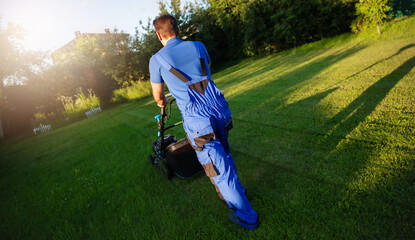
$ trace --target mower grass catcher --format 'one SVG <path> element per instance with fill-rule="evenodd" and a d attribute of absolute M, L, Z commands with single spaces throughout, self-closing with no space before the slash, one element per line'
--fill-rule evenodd
<path fill-rule="evenodd" d="M 165 107 L 161 108 L 161 114 L 155 116 L 158 124 L 158 139 L 152 143 L 152 148 L 154 155 L 148 155 L 148 159 L 151 164 L 160 170 L 167 179 L 171 178 L 173 174 L 184 179 L 190 178 L 204 171 L 203 167 L 198 160 L 195 151 L 190 144 L 187 138 L 184 138 L 177 141 L 175 136 L 169 134 L 164 136 L 165 131 L 171 128 L 181 125 L 184 122 L 179 122 L 167 127 L 164 126 L 166 121 L 170 118 L 171 110 L 171 106 L 175 99 L 169 102 L 169 111 L 167 115 Z"/>

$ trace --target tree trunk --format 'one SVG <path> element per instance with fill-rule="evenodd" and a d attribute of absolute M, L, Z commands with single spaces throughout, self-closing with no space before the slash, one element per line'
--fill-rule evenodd
<path fill-rule="evenodd" d="M 377 29 L 379 35 L 381 35 L 380 25 L 378 21 L 376 21 Z"/>

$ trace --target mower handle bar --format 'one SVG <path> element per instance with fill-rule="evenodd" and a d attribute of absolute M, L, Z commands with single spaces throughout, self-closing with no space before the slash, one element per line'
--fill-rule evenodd
<path fill-rule="evenodd" d="M 167 105 L 161 108 L 161 114 L 160 114 L 154 117 L 158 120 L 158 137 L 161 139 L 160 144 L 160 149 L 163 149 L 164 141 L 163 142 L 164 136 L 164 131 L 180 124 L 181 124 L 181 122 L 174 124 L 165 128 L 164 126 L 165 122 L 166 121 L 170 118 L 171 112 L 171 106 L 172 104 L 176 99 L 173 98 L 168 104 L 168 113 L 166 116 L 166 109 Z M 171 94 L 167 94 L 166 97 L 171 97 Z"/>
<path fill-rule="evenodd" d="M 171 112 L 171 106 L 174 101 L 175 101 L 177 100 L 173 98 L 169 103 L 165 106 L 161 108 L 161 118 L 167 120 L 170 118 Z M 166 108 L 168 104 L 168 114 L 166 114 Z M 167 94 L 170 95 L 171 97 L 171 94 Z"/>

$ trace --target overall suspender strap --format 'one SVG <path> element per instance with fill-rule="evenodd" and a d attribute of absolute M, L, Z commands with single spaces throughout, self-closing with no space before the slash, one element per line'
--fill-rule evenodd
<path fill-rule="evenodd" d="M 194 42 L 197 48 L 199 53 L 199 57 L 200 61 L 201 69 L 202 76 L 207 76 L 207 73 L 204 59 L 202 55 L 203 51 L 201 50 L 203 49 L 200 42 Z"/>
<path fill-rule="evenodd" d="M 186 83 L 190 80 L 187 78 L 181 73 L 176 69 L 169 64 L 160 54 L 156 54 L 154 55 L 156 59 L 165 69 L 169 69 L 169 71 L 183 82 Z"/>

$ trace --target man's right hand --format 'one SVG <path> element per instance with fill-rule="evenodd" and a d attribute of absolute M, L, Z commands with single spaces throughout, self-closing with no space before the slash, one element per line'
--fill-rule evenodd
<path fill-rule="evenodd" d="M 166 106 L 169 101 L 169 98 L 168 97 L 164 97 L 164 99 L 159 101 L 157 104 L 160 108 L 162 108 Z"/>

